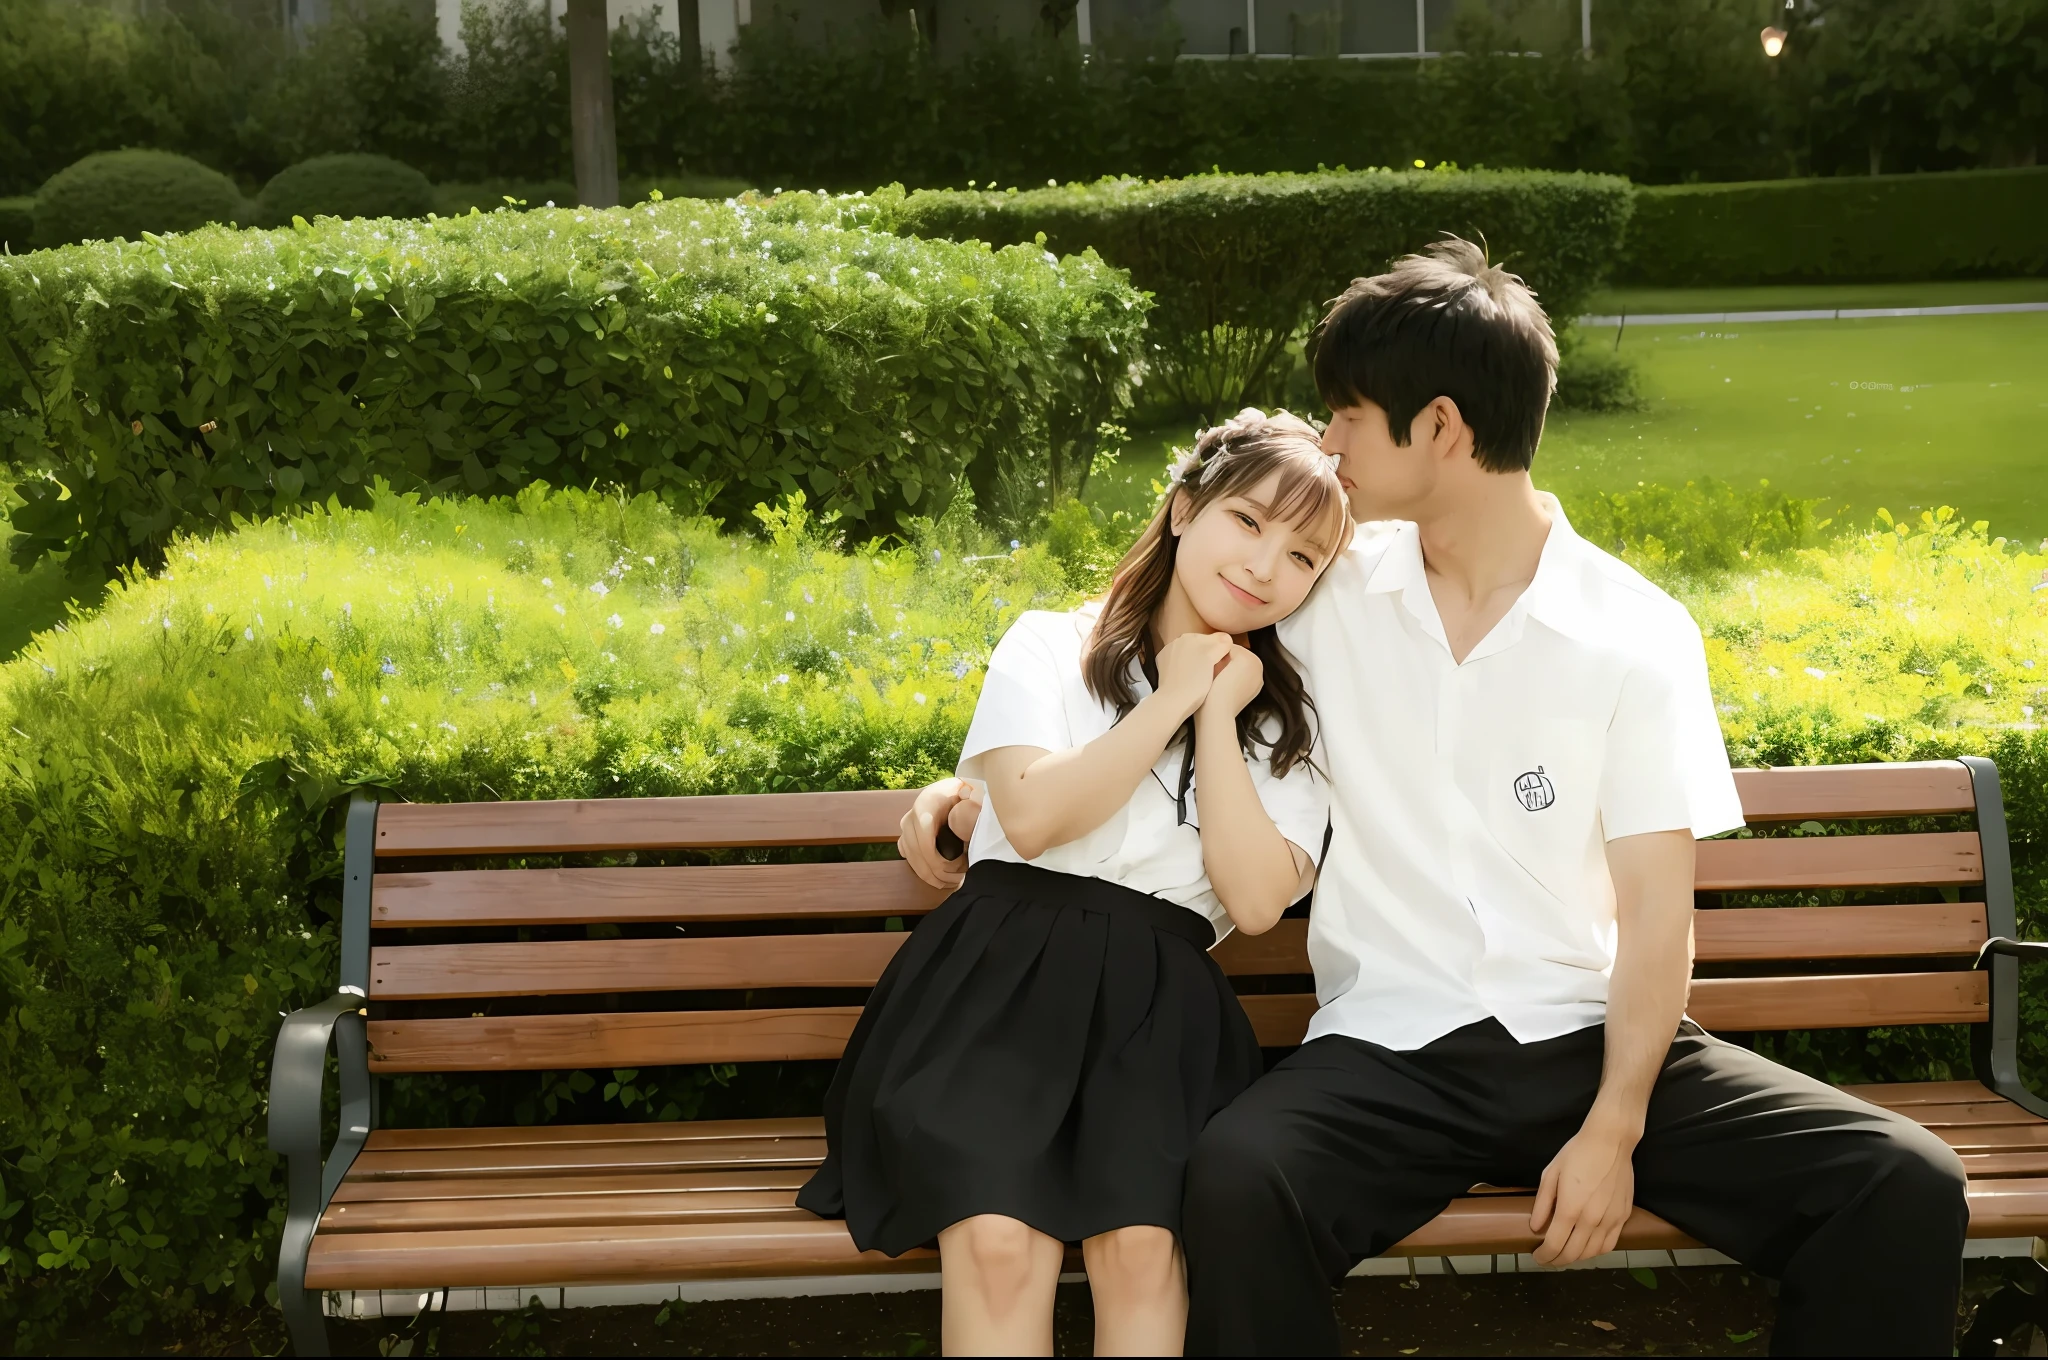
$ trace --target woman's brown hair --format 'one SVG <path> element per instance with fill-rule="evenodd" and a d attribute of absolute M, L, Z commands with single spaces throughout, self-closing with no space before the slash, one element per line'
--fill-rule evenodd
<path fill-rule="evenodd" d="M 1247 408 L 1229 421 L 1201 432 L 1192 451 L 1174 466 L 1172 486 L 1149 524 L 1119 563 L 1082 657 L 1083 675 L 1091 694 L 1123 715 L 1137 705 L 1134 671 L 1157 683 L 1152 624 L 1173 580 L 1179 541 L 1172 524 L 1176 502 L 1184 504 L 1183 526 L 1221 497 L 1249 495 L 1277 476 L 1270 502 L 1260 507 L 1266 515 L 1305 529 L 1326 524 L 1331 553 L 1341 548 L 1349 521 L 1346 498 L 1332 459 L 1321 451 L 1319 432 L 1298 417 Z M 1276 776 L 1307 760 L 1314 742 L 1313 703 L 1293 661 L 1279 643 L 1273 626 L 1251 632 L 1246 645 L 1263 663 L 1264 687 L 1236 718 L 1241 748 L 1251 756 L 1254 742 L 1270 747 L 1270 764 Z"/>

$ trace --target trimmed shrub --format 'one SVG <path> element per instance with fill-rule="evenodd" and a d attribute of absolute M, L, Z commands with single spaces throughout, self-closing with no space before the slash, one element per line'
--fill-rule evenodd
<path fill-rule="evenodd" d="M 2048 273 L 2048 167 L 1910 175 L 1639 188 L 1621 278 L 1645 286 L 1733 286 L 1792 282 L 1918 280 Z"/>
<path fill-rule="evenodd" d="M 887 219 L 903 233 L 1006 244 L 1035 241 L 1054 251 L 1096 250 L 1156 298 L 1146 349 L 1156 377 L 1178 402 L 1211 416 L 1252 403 L 1275 401 L 1290 343 L 1343 286 L 1450 232 L 1486 241 L 1494 258 L 1522 273 L 1557 318 L 1575 317 L 1604 278 L 1620 250 L 1633 199 L 1627 182 L 1611 177 L 1537 172 L 1439 172 L 1328 172 L 1315 174 L 1211 175 L 1155 182 L 1121 179 L 1020 192 L 923 191 L 908 195 Z"/>
<path fill-rule="evenodd" d="M 434 187 L 434 210 L 444 215 L 458 215 L 474 209 L 487 212 L 503 207 L 536 208 L 548 205 L 575 206 L 578 201 L 575 183 L 566 179 L 517 180 L 505 179 L 441 184 Z M 674 174 L 662 176 L 622 178 L 621 204 L 634 205 L 660 197 L 670 199 L 705 199 L 720 201 L 741 196 L 754 187 L 740 179 Z"/>
<path fill-rule="evenodd" d="M 282 171 L 268 182 L 255 202 L 260 216 L 268 225 L 287 226 L 295 216 L 311 219 L 318 216 L 349 218 L 422 218 L 436 208 L 434 187 L 414 168 L 387 157 L 356 152 L 315 157 Z"/>
<path fill-rule="evenodd" d="M 967 468 L 1030 467 L 1115 416 L 1146 309 L 1123 275 L 1091 254 L 1057 259 L 1041 250 L 911 240 L 841 221 L 842 205 L 818 195 L 769 204 L 658 203 L 630 210 L 505 212 L 426 222 L 338 222 L 267 232 L 204 231 L 170 241 L 97 245 L 0 263 L 0 307 L 11 342 L 0 348 L 0 455 L 21 473 L 13 550 L 23 563 L 59 550 L 86 564 L 155 560 L 174 532 L 333 497 L 360 504 L 378 476 L 403 489 L 509 491 L 537 478 L 658 492 L 680 506 L 742 523 L 750 505 L 801 489 L 860 536 L 898 531 L 911 516 L 939 514 Z"/>
<path fill-rule="evenodd" d="M 23 253 L 32 248 L 34 232 L 34 199 L 29 197 L 0 198 L 0 247 L 15 253 Z"/>
<path fill-rule="evenodd" d="M 53 246 L 81 241 L 139 237 L 146 232 L 160 234 L 189 231 L 214 223 L 231 223 L 248 215 L 246 203 L 231 180 L 187 157 L 161 151 L 129 150 L 91 154 L 49 178 L 35 197 L 35 229 L 38 245 Z"/>
<path fill-rule="evenodd" d="M 177 540 L 163 574 L 118 583 L 104 605 L 0 668 L 0 722 L 17 737 L 0 759 L 0 1171 L 0 1310 L 30 1350 L 69 1313 L 91 1310 L 125 1323 L 262 1294 L 273 1271 L 283 1185 L 261 1130 L 276 1013 L 324 997 L 333 984 L 343 808 L 353 787 L 416 800 L 591 797 L 915 786 L 952 767 L 991 645 L 1019 609 L 1071 604 L 1077 568 L 1101 555 L 1085 516 L 1056 515 L 1061 546 L 997 552 L 959 512 L 895 550 L 833 551 L 800 499 L 759 513 L 768 541 L 734 539 L 641 498 L 527 488 L 516 500 L 421 502 L 379 491 L 370 511 L 314 509 L 208 539 Z M 2024 928 L 2038 935 L 2048 904 L 2048 738 L 2037 722 L 2048 658 L 2048 598 L 2029 589 L 2048 561 L 1935 514 L 1912 526 L 1697 573 L 1638 539 L 1627 552 L 1681 595 L 1702 624 L 1731 753 L 1743 765 L 1993 754 L 2004 772 Z M 701 1068 L 639 1075 L 555 1073 L 395 1081 L 386 1090 L 390 1122 L 606 1121 L 748 1111 Z M 1943 1077 L 1966 1070 L 1967 1053 L 1936 1031 L 1905 1027 L 1768 1040 L 1800 1065 L 1858 1079 Z M 1609 525 L 1716 523 L 1752 498 L 1707 487 L 1609 502 Z M 2027 997 L 2029 1070 L 2048 1070 L 2048 1008 Z"/>

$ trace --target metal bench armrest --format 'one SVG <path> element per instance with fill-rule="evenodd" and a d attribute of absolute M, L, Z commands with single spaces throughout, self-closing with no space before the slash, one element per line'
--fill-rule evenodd
<path fill-rule="evenodd" d="M 1974 967 L 1979 970 L 1984 969 L 1992 956 L 2002 956 L 2015 958 L 2023 962 L 2048 960 L 2048 942 L 2021 941 L 2005 936 L 1992 936 L 1980 947 Z"/>
<path fill-rule="evenodd" d="M 371 1098 L 363 995 L 349 987 L 330 999 L 287 1016 L 281 1026 L 273 1058 L 267 1141 L 287 1161 L 287 1216 L 280 1250 L 278 1283 L 280 1302 L 299 1355 L 324 1355 L 329 1353 L 317 1299 L 309 1298 L 303 1286 L 307 1258 L 318 1221 L 339 1183 L 366 1141 L 371 1125 Z M 326 1058 L 330 1042 L 336 1049 L 340 1072 L 340 1130 L 332 1149 L 322 1161 L 321 1134 Z"/>

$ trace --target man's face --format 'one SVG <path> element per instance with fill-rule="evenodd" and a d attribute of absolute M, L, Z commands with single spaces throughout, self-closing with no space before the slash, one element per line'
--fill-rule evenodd
<path fill-rule="evenodd" d="M 1384 409 L 1363 399 L 1358 404 L 1334 410 L 1323 438 L 1323 450 L 1336 459 L 1354 519 L 1361 521 L 1416 518 L 1414 511 L 1435 492 L 1442 468 L 1427 439 L 1416 437 L 1416 430 L 1405 445 L 1395 444 Z M 1417 418 L 1418 427 L 1431 415 L 1428 407 Z"/>

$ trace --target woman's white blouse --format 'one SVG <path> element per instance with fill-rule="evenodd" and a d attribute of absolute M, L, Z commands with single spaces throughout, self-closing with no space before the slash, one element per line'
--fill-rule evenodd
<path fill-rule="evenodd" d="M 1083 746 L 1111 729 L 1118 714 L 1087 691 L 1081 668 L 1082 647 L 1098 615 L 1092 604 L 1072 613 L 1033 611 L 1022 614 L 994 649 L 956 773 L 987 788 L 982 756 L 995 749 L 1020 745 L 1054 751 Z M 1186 824 L 1179 824 L 1175 796 L 1185 755 L 1178 744 L 1168 749 L 1125 806 L 1094 831 L 1027 861 L 1008 842 L 993 805 L 985 800 L 969 850 L 969 861 L 1005 860 L 1108 881 L 1182 905 L 1210 919 L 1219 939 L 1232 927 L 1209 882 L 1203 863 L 1198 798 L 1190 787 Z M 1284 777 L 1275 777 L 1267 760 L 1255 756 L 1247 762 L 1260 801 L 1284 837 L 1313 857 L 1320 852 L 1329 809 L 1328 785 L 1306 763 L 1299 763 Z M 1139 675 L 1134 690 L 1142 698 L 1151 688 Z"/>

